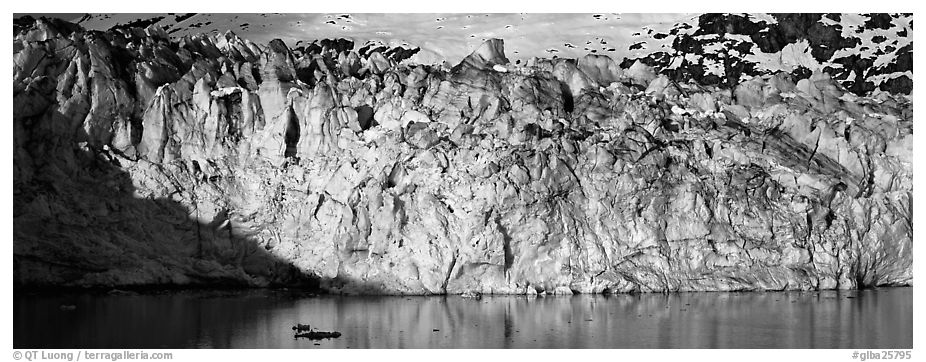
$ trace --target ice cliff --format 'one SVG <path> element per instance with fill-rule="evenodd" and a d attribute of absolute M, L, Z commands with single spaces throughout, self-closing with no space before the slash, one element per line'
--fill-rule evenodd
<path fill-rule="evenodd" d="M 731 84 L 705 85 L 657 73 L 640 61 L 625 67 L 605 56 L 590 55 L 577 59 L 536 59 L 518 66 L 507 61 L 502 40 L 490 40 L 453 68 L 409 63 L 410 48 L 354 48 L 353 42 L 328 40 L 292 49 L 279 40 L 257 45 L 231 33 L 174 38 L 155 27 L 88 31 L 64 22 L 40 20 L 14 25 L 13 200 L 14 283 L 23 287 L 163 285 L 309 285 L 335 292 L 421 294 L 460 293 L 575 293 L 727 290 L 840 289 L 912 284 L 912 100 L 906 95 L 877 91 L 859 96 L 818 70 L 801 78 L 782 71 Z"/>

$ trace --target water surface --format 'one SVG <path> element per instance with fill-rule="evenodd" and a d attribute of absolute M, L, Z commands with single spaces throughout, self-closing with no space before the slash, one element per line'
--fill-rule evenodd
<path fill-rule="evenodd" d="M 473 300 L 456 296 L 430 297 L 309 296 L 299 292 L 274 290 L 230 291 L 190 291 L 135 294 L 78 294 L 54 296 L 16 292 L 14 296 L 14 348 L 829 348 L 884 349 L 912 348 L 912 287 L 857 291 L 712 293 L 550 296 L 544 297 L 496 296 Z M 314 341 L 293 338 L 291 326 L 298 322 L 328 331 L 339 331 L 344 335 L 337 339 Z"/>

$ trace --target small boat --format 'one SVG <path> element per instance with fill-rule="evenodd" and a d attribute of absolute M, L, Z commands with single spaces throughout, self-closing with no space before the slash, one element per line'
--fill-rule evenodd
<path fill-rule="evenodd" d="M 335 332 L 317 331 L 310 327 L 310 325 L 298 323 L 291 328 L 294 332 L 294 338 L 304 338 L 312 340 L 328 339 L 333 338 L 337 338 L 341 336 L 341 333 L 336 331 Z"/>
<path fill-rule="evenodd" d="M 303 333 L 298 333 L 293 336 L 296 338 L 304 338 L 312 340 L 319 340 L 324 339 L 337 338 L 341 336 L 341 333 L 336 331 L 335 332 L 315 331 L 311 331 Z"/>

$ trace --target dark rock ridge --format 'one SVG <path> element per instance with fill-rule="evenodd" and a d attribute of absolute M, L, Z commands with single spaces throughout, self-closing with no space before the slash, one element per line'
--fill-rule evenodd
<path fill-rule="evenodd" d="M 654 67 L 674 80 L 693 79 L 702 84 L 733 88 L 744 80 L 756 76 L 766 76 L 781 70 L 791 73 L 797 79 L 808 78 L 814 71 L 807 67 L 817 67 L 847 89 L 857 95 L 865 95 L 876 89 L 893 93 L 911 94 L 912 86 L 912 14 L 823 14 L 800 13 L 796 14 L 771 14 L 766 20 L 747 14 L 702 14 L 695 24 L 680 23 L 665 31 L 651 31 L 641 36 L 644 40 L 631 45 L 635 49 L 652 46 L 645 57 L 626 59 L 622 64 L 626 69 L 637 60 Z M 668 43 L 668 47 L 656 47 L 655 43 Z"/>
<path fill-rule="evenodd" d="M 454 68 L 401 63 L 379 51 L 353 51 L 353 44 L 326 42 L 294 52 L 279 40 L 259 46 L 230 33 L 174 39 L 155 27 L 86 32 L 69 25 L 41 20 L 14 28 L 14 281 L 21 286 L 211 285 L 219 282 L 255 286 L 313 281 L 329 291 L 369 293 L 543 293 L 724 290 L 841 289 L 912 283 L 912 103 L 905 95 L 855 96 L 822 71 L 799 80 L 786 73 L 754 78 L 730 90 L 688 82 L 675 82 L 639 63 L 625 70 L 607 56 L 591 55 L 578 59 L 536 59 L 523 66 L 508 65 L 501 40 L 490 41 Z"/>

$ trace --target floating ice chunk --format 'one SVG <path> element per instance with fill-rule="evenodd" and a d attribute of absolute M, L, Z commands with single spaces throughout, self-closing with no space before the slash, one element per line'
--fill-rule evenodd
<path fill-rule="evenodd" d="M 501 65 L 497 64 L 496 64 L 492 67 L 494 71 L 505 73 L 509 70 L 507 68 Z"/>

